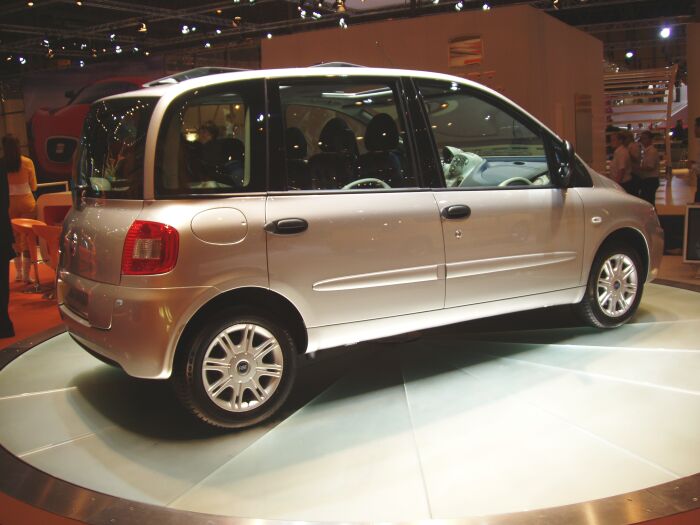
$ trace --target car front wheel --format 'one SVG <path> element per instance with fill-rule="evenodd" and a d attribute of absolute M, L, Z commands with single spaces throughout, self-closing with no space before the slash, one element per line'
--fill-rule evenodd
<path fill-rule="evenodd" d="M 620 326 L 629 320 L 638 308 L 642 294 L 644 282 L 641 260 L 638 252 L 628 245 L 622 244 L 615 246 L 610 244 L 602 247 L 594 260 L 589 277 L 584 298 L 577 306 L 578 312 L 587 323 L 595 327 L 606 328 Z"/>
<path fill-rule="evenodd" d="M 211 425 L 227 428 L 240 428 L 253 425 L 271 417 L 282 405 L 290 393 L 296 373 L 296 352 L 294 342 L 288 330 L 263 316 L 238 314 L 230 312 L 202 325 L 190 342 L 185 341 L 179 350 L 173 377 L 176 393 L 185 407 L 198 418 Z"/>

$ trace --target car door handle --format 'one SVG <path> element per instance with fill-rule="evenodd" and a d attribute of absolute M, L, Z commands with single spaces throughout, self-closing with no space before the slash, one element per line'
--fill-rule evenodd
<path fill-rule="evenodd" d="M 466 205 L 453 205 L 443 208 L 441 214 L 443 218 L 448 219 L 453 219 L 468 218 L 471 214 L 471 208 Z"/>
<path fill-rule="evenodd" d="M 268 233 L 279 234 L 293 234 L 300 233 L 308 229 L 308 223 L 306 220 L 299 218 L 288 218 L 284 219 L 279 219 L 266 224 L 264 228 Z"/>

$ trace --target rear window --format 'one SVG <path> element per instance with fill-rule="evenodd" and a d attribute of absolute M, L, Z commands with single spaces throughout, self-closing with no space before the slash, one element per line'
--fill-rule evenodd
<path fill-rule="evenodd" d="M 112 199 L 143 199 L 143 173 L 146 136 L 151 115 L 157 99 L 151 98 L 125 98 L 99 102 L 93 105 L 85 121 L 80 145 L 76 159 L 76 175 L 78 185 L 87 187 L 87 196 Z"/>

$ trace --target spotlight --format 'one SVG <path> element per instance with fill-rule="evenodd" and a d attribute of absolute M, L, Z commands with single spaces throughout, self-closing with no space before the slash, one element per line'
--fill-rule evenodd
<path fill-rule="evenodd" d="M 343 29 L 347 29 L 348 26 L 346 21 L 344 17 L 341 17 L 339 20 L 339 27 Z"/>
<path fill-rule="evenodd" d="M 463 9 L 464 5 L 462 0 L 461 0 L 455 4 L 455 9 L 456 11 L 460 11 Z"/>
<path fill-rule="evenodd" d="M 211 48 L 211 43 L 209 42 L 205 42 L 204 45 L 205 48 Z"/>
<path fill-rule="evenodd" d="M 667 39 L 670 37 L 671 33 L 671 28 L 668 26 L 664 26 L 659 32 L 659 36 L 663 39 Z"/>
<path fill-rule="evenodd" d="M 28 1 L 27 4 L 28 7 L 32 7 L 34 6 L 34 2 L 32 1 Z"/>
<path fill-rule="evenodd" d="M 82 2 L 83 1 L 77 0 L 76 3 L 77 6 L 81 6 L 83 5 Z"/>
<path fill-rule="evenodd" d="M 109 35 L 109 37 L 110 41 L 114 41 L 116 37 L 116 34 L 113 33 Z"/>
<path fill-rule="evenodd" d="M 146 33 L 148 31 L 147 26 L 148 25 L 144 22 L 140 23 L 138 31 L 138 32 L 142 33 Z"/>
<path fill-rule="evenodd" d="M 115 48 L 115 52 L 118 54 L 122 53 L 122 49 L 118 44 Z"/>
<path fill-rule="evenodd" d="M 27 62 L 27 60 L 23 57 L 18 57 L 18 60 L 21 65 L 25 65 Z"/>
<path fill-rule="evenodd" d="M 628 50 L 625 55 L 625 56 L 627 59 L 631 59 L 635 56 L 635 52 L 632 50 Z"/>
<path fill-rule="evenodd" d="M 432 0 L 433 5 L 438 5 L 440 0 Z"/>
<path fill-rule="evenodd" d="M 185 25 L 183 25 L 181 29 L 181 33 L 184 34 L 188 34 L 190 33 L 190 29 L 189 26 Z"/>
<path fill-rule="evenodd" d="M 491 7 L 486 1 L 482 6 L 482 10 L 487 11 L 491 9 Z"/>
<path fill-rule="evenodd" d="M 266 35 L 268 39 L 271 39 L 272 38 L 272 34 L 271 33 L 267 33 L 267 35 Z"/>
<path fill-rule="evenodd" d="M 222 9 L 216 9 L 216 14 L 221 15 L 222 13 Z"/>
<path fill-rule="evenodd" d="M 82 69 L 85 65 L 85 64 L 84 60 L 80 60 L 79 63 L 79 65 Z"/>
<path fill-rule="evenodd" d="M 223 31 L 219 28 L 218 27 L 215 31 L 217 35 L 220 35 L 222 32 Z"/>

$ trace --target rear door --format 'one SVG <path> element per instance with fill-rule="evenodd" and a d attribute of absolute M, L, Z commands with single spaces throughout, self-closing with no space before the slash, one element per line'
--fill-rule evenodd
<path fill-rule="evenodd" d="M 582 200 L 576 191 L 555 187 L 552 183 L 551 171 L 557 168 L 553 151 L 554 138 L 519 110 L 503 100 L 461 84 L 417 78 L 416 83 L 432 135 L 435 153 L 439 158 L 445 189 L 435 189 L 435 197 L 442 216 L 446 263 L 446 307 L 465 305 L 524 296 L 575 287 L 580 283 L 584 240 Z"/>
<path fill-rule="evenodd" d="M 442 231 L 435 201 L 431 192 L 421 187 L 416 172 L 412 142 L 402 101 L 404 96 L 399 78 L 334 78 L 283 80 L 270 83 L 272 113 L 276 123 L 279 148 L 270 160 L 272 185 L 283 191 L 272 192 L 268 198 L 266 211 L 268 262 L 270 286 L 298 306 L 308 326 L 312 327 L 387 317 L 442 308 L 444 295 Z"/>

